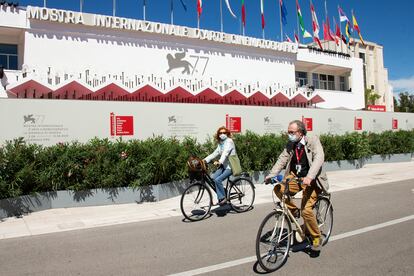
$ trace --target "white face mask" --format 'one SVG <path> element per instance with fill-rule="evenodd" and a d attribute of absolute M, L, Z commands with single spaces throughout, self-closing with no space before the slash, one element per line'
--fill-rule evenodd
<path fill-rule="evenodd" d="M 224 140 L 228 138 L 226 134 L 220 134 L 219 137 L 220 139 L 224 141 Z"/>
<path fill-rule="evenodd" d="M 289 141 L 293 142 L 297 142 L 298 141 L 298 137 L 296 135 L 292 134 L 288 134 L 288 137 Z"/>

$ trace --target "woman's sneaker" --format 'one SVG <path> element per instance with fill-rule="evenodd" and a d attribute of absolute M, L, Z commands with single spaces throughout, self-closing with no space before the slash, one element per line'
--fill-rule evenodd
<path fill-rule="evenodd" d="M 310 248 L 314 251 L 320 251 L 321 249 L 323 240 L 322 237 L 316 237 L 318 238 L 313 238 L 312 243 L 312 247 Z"/>

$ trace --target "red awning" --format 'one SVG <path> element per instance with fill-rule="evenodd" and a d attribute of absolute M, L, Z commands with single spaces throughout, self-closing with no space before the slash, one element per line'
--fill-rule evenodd
<path fill-rule="evenodd" d="M 162 100 L 168 102 L 190 102 L 193 100 L 194 96 L 194 95 L 188 92 L 188 91 L 181 87 L 177 87 L 167 93 L 161 97 Z"/>
<path fill-rule="evenodd" d="M 307 103 L 308 101 L 308 99 L 301 94 L 298 94 L 289 101 L 292 103 Z"/>
<path fill-rule="evenodd" d="M 216 103 L 214 104 L 220 103 L 220 100 L 223 100 L 223 97 L 211 89 L 209 88 L 206 89 L 194 96 L 197 102 L 202 103 Z"/>
<path fill-rule="evenodd" d="M 281 103 L 285 103 L 289 102 L 289 98 L 285 95 L 282 93 L 280 92 L 278 93 L 270 99 L 271 103 L 274 104 Z"/>
<path fill-rule="evenodd" d="M 252 105 L 269 105 L 270 102 L 268 97 L 266 96 L 262 93 L 258 91 L 259 92 L 254 93 L 254 94 L 247 98 L 247 104 Z"/>
<path fill-rule="evenodd" d="M 309 100 L 314 104 L 324 102 L 326 101 L 319 95 L 314 95 L 316 96 L 314 96 Z"/>
<path fill-rule="evenodd" d="M 148 102 L 158 101 L 164 94 L 155 88 L 149 85 L 145 85 L 129 95 L 129 99 L 130 99 L 134 101 L 150 101 Z"/>
<path fill-rule="evenodd" d="M 111 83 L 103 87 L 92 94 L 92 99 L 101 100 L 113 100 L 119 97 L 126 96 L 130 93 L 123 88 L 114 83 Z"/>
<path fill-rule="evenodd" d="M 34 80 L 29 80 L 12 88 L 7 90 L 13 93 L 19 98 L 47 98 L 46 94 L 52 92 L 52 89 Z"/>
<path fill-rule="evenodd" d="M 92 94 L 93 92 L 88 88 L 81 84 L 76 81 L 73 81 L 69 83 L 64 85 L 53 92 L 52 95 L 53 98 L 64 99 L 78 99 L 86 97 L 86 95 Z"/>
<path fill-rule="evenodd" d="M 246 97 L 242 94 L 236 90 L 233 90 L 224 96 L 224 103 L 227 104 L 245 104 Z"/>

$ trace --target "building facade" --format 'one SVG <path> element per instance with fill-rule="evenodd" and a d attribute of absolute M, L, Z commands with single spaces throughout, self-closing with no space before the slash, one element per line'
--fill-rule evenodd
<path fill-rule="evenodd" d="M 20 98 L 68 99 L 199 103 L 334 108 L 357 110 L 364 108 L 364 61 L 358 55 L 354 56 L 338 51 L 321 51 L 313 47 L 285 42 L 278 42 L 212 31 L 139 20 L 36 7 L 17 7 L 3 6 L 0 10 L 0 62 L 4 65 L 9 84 L 3 92 L 3 97 Z M 374 88 L 386 89 L 388 82 L 375 79 Z M 379 55 L 372 62 L 380 64 Z M 383 75 L 386 81 L 386 70 Z"/>

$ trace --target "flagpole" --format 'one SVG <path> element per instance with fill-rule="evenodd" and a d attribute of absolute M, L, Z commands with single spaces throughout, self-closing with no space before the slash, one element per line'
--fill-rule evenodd
<path fill-rule="evenodd" d="M 354 57 L 356 57 L 356 42 L 354 37 Z M 352 21 L 354 17 L 353 9 L 351 10 L 352 16 Z M 354 30 L 353 28 L 352 35 L 353 37 L 354 34 Z"/>
<path fill-rule="evenodd" d="M 146 21 L 146 0 L 143 0 L 143 20 Z"/>
<path fill-rule="evenodd" d="M 171 19 L 170 22 L 171 20 L 171 25 L 173 25 L 173 8 L 174 10 L 173 4 L 173 0 L 170 0 L 170 15 Z"/>
<path fill-rule="evenodd" d="M 45 8 L 47 4 L 47 0 L 42 1 L 44 2 L 44 6 Z"/>
<path fill-rule="evenodd" d="M 296 4 L 296 10 L 297 24 L 298 38 L 300 38 L 299 33 L 300 35 L 299 28 L 299 17 L 297 8 L 298 8 Z M 298 3 L 298 0 L 296 0 L 296 3 Z M 298 43 L 299 45 L 299 40 Z"/>
<path fill-rule="evenodd" d="M 335 47 L 336 52 L 338 52 L 338 46 L 340 45 L 336 44 Z M 336 22 L 334 16 L 333 17 L 333 22 L 335 25 L 335 29 L 336 27 Z M 336 34 L 336 28 L 335 30 L 335 36 Z M 340 40 L 338 41 L 341 41 L 341 38 L 339 38 Z"/>
<path fill-rule="evenodd" d="M 220 18 L 221 28 L 221 32 L 223 32 L 223 17 L 222 4 L 222 0 L 220 0 Z"/>
<path fill-rule="evenodd" d="M 279 4 L 280 18 L 280 35 L 281 33 L 280 37 L 282 43 L 283 41 L 283 33 L 282 18 L 282 7 L 280 2 L 279 0 Z"/>
<path fill-rule="evenodd" d="M 339 21 L 339 25 L 341 36 L 340 40 L 341 44 L 341 53 L 343 53 L 343 44 L 342 35 L 343 37 L 342 31 L 342 27 L 339 11 L 339 6 L 338 4 L 338 9 Z"/>
<path fill-rule="evenodd" d="M 116 0 L 113 0 L 113 16 L 115 16 L 116 12 Z"/>

